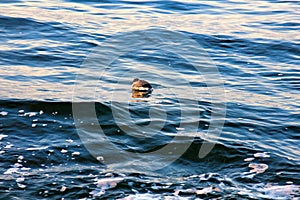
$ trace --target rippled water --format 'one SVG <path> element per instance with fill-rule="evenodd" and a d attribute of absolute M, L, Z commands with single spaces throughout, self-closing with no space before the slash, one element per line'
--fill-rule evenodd
<path fill-rule="evenodd" d="M 300 4 L 296 1 L 138 1 L 82 1 L 78 0 L 50 1 L 1 1 L 0 28 L 0 143 L 0 199 L 198 199 L 300 199 L 300 126 L 300 44 Z M 149 98 L 132 98 L 130 84 L 136 76 L 152 82 L 154 89 Z M 203 54 L 199 57 L 199 51 L 184 48 L 188 41 L 196 41 Z M 205 145 L 214 145 L 209 154 L 199 158 L 198 154 Z M 119 50 L 123 53 L 107 65 L 102 65 Z M 169 32 L 181 34 L 177 41 L 170 41 Z M 198 61 L 200 68 L 193 65 L 190 59 Z M 164 47 L 177 47 L 177 53 Z M 221 112 L 226 104 L 226 118 Z M 116 48 L 125 43 L 129 48 Z M 159 151 L 166 148 L 173 144 L 168 151 Z M 115 38 L 118 43 L 108 43 Z M 222 133 L 218 135 L 218 128 L 222 128 Z M 149 36 L 149 30 L 156 34 Z"/>

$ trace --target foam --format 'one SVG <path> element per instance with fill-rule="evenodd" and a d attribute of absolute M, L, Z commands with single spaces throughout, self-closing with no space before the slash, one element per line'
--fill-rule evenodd
<path fill-rule="evenodd" d="M 0 134 L 0 142 L 3 138 L 8 137 L 8 135 L 2 134 Z"/>
<path fill-rule="evenodd" d="M 0 115 L 4 116 L 8 115 L 8 112 L 4 111 L 2 111 L 1 110 Z"/>
<path fill-rule="evenodd" d="M 49 148 L 49 146 L 41 146 L 43 147 L 38 147 L 26 148 L 25 150 L 29 151 L 42 150 Z"/>

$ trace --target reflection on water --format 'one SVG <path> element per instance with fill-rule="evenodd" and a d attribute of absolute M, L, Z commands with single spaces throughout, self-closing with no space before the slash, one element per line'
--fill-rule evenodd
<path fill-rule="evenodd" d="M 173 12 L 174 7 L 164 7 L 164 3 L 153 4 L 149 2 L 142 4 L 132 2 L 129 6 L 124 6 L 121 2 L 113 4 L 98 4 L 94 2 L 86 4 L 71 2 L 59 2 L 59 9 L 57 8 L 58 2 L 35 2 L 28 1 L 21 4 L 26 6 L 25 10 L 20 6 L 12 6 L 9 4 L 2 4 L 2 15 L 16 17 L 32 18 L 41 21 L 47 22 L 49 20 L 69 25 L 73 27 L 85 27 L 81 31 L 91 34 L 95 34 L 100 33 L 105 35 L 120 32 L 146 29 L 150 27 L 168 27 L 169 30 L 178 30 L 200 34 L 207 34 L 211 33 L 215 35 L 221 34 L 237 36 L 241 35 L 245 38 L 261 39 L 288 40 L 299 40 L 298 29 L 285 29 L 283 24 L 277 23 L 278 29 L 274 32 L 272 25 L 278 22 L 292 22 L 297 21 L 298 17 L 299 7 L 295 2 L 280 2 L 274 3 L 270 1 L 250 2 L 230 2 L 206 1 L 204 4 L 192 2 L 195 4 L 190 14 L 180 10 Z"/>
<path fill-rule="evenodd" d="M 148 91 L 144 92 L 146 91 L 138 91 L 132 90 L 132 97 L 135 98 L 146 98 L 150 97 L 151 93 L 152 93 L 152 90 Z"/>
<path fill-rule="evenodd" d="M 73 0 L 53 1 L 15 1 L 0 1 L 1 12 L 0 21 L 0 173 L 0 199 L 20 198 L 25 199 L 98 199 L 198 199 L 298 199 L 300 192 L 299 168 L 300 162 L 299 131 L 300 96 L 299 45 L 300 37 L 299 4 L 295 1 L 191 1 L 92 1 Z M 97 47 L 103 50 L 105 42 L 117 35 L 129 36 L 122 39 L 142 45 L 141 36 L 131 38 L 130 31 L 151 29 L 156 28 L 178 32 L 202 46 L 213 62 L 206 62 L 197 57 L 203 70 L 212 63 L 220 70 L 221 78 L 206 75 L 196 70 L 186 58 L 160 46 L 156 48 L 141 48 L 135 51 L 127 51 L 106 66 L 99 65 L 117 50 L 108 46 L 106 51 L 90 63 L 92 67 L 87 69 L 82 66 Z M 189 146 L 180 158 L 164 168 L 151 173 L 146 171 L 131 173 L 130 169 L 123 167 L 135 165 L 145 169 L 164 164 L 163 156 L 149 156 L 149 165 L 141 166 L 145 154 L 161 148 L 177 136 L 177 149 Z M 227 112 L 223 132 L 219 137 L 214 134 L 207 133 L 216 112 L 212 106 L 214 88 L 206 82 L 216 83 L 219 79 L 223 82 L 226 95 Z M 99 149 L 104 153 L 95 157 L 87 150 L 77 130 L 87 130 L 87 142 L 106 145 L 110 142 L 119 150 L 130 152 L 137 155 L 135 162 L 125 161 L 123 155 L 105 148 Z M 131 90 L 132 80 L 135 76 L 150 81 L 154 89 L 151 94 Z M 75 104 L 81 106 L 88 104 L 97 115 L 95 120 L 89 117 L 86 109 L 79 109 L 83 117 L 73 118 L 72 100 L 77 100 Z M 202 145 L 218 141 L 210 153 L 201 159 L 197 156 Z M 174 43 L 161 38 L 156 39 L 161 44 L 178 45 L 179 49 L 191 54 L 191 48 L 183 48 L 184 39 Z M 74 98 L 74 84 L 77 80 L 83 85 L 82 90 L 77 91 L 78 99 Z M 107 155 L 117 159 L 113 166 L 103 165 Z M 105 134 L 101 141 L 96 140 L 100 125 Z M 166 157 L 172 158 L 176 149 L 172 149 Z M 224 116 L 217 116 L 217 120 L 224 120 Z M 79 75 L 84 78 L 76 80 Z M 128 47 L 134 45 L 128 42 Z"/>

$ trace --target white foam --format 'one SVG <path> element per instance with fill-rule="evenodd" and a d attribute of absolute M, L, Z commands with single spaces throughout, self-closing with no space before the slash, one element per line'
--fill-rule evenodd
<path fill-rule="evenodd" d="M 151 194 L 148 193 L 144 194 L 132 194 L 124 198 L 120 198 L 116 200 L 163 200 L 191 200 L 196 198 L 185 197 L 175 196 L 156 194 Z"/>
<path fill-rule="evenodd" d="M 110 188 L 112 188 L 116 186 L 117 184 L 118 183 L 122 181 L 123 180 L 125 179 L 121 177 L 113 177 L 111 178 L 107 178 L 97 179 L 97 186 L 105 187 Z"/>
<path fill-rule="evenodd" d="M 267 164 L 259 163 L 251 163 L 247 166 L 250 168 L 253 168 L 249 171 L 252 172 L 259 173 L 263 173 L 268 169 L 268 165 Z"/>
<path fill-rule="evenodd" d="M 19 163 L 16 163 L 12 166 L 15 168 L 19 168 L 23 167 L 23 165 Z"/>
<path fill-rule="evenodd" d="M 248 158 L 244 159 L 245 162 L 249 162 L 254 160 L 256 158 L 250 157 L 252 158 Z"/>
<path fill-rule="evenodd" d="M 17 182 L 18 187 L 23 188 L 21 189 L 26 188 L 26 185 L 18 183 Z"/>
<path fill-rule="evenodd" d="M 21 178 L 17 178 L 16 181 L 16 182 L 21 183 L 19 182 L 24 182 L 25 180 L 25 178 L 23 177 L 19 177 Z"/>
<path fill-rule="evenodd" d="M 72 156 L 76 156 L 80 155 L 80 152 L 74 152 L 73 151 Z"/>
<path fill-rule="evenodd" d="M 0 142 L 3 138 L 8 137 L 8 135 L 0 134 Z"/>
<path fill-rule="evenodd" d="M 116 199 L 119 200 L 141 200 L 139 199 L 144 200 L 158 200 L 162 199 L 162 196 L 161 195 L 149 194 L 133 194 L 135 195 L 130 195 L 126 197 L 121 199 Z M 164 199 L 166 199 L 165 197 Z"/>
<path fill-rule="evenodd" d="M 19 156 L 18 157 L 19 160 L 23 160 L 24 158 L 25 157 L 21 155 Z"/>
<path fill-rule="evenodd" d="M 74 141 L 71 139 L 67 139 L 66 142 L 72 143 Z"/>
<path fill-rule="evenodd" d="M 99 161 L 103 161 L 104 159 L 104 157 L 102 156 L 98 156 L 96 159 Z"/>
<path fill-rule="evenodd" d="M 67 188 L 66 186 L 62 186 L 62 189 L 61 187 L 60 192 L 64 192 Z"/>
<path fill-rule="evenodd" d="M 30 151 L 41 150 L 46 149 L 50 146 L 43 146 L 41 147 L 37 147 L 27 148 L 24 150 Z"/>
<path fill-rule="evenodd" d="M 64 153 L 62 154 L 69 152 L 67 150 L 63 149 L 62 148 L 61 153 Z"/>
<path fill-rule="evenodd" d="M 1 111 L 0 114 L 0 115 L 5 116 L 9 113 L 5 111 Z"/>
<path fill-rule="evenodd" d="M 13 147 L 15 145 L 9 144 L 4 147 L 5 149 L 9 149 Z"/>
<path fill-rule="evenodd" d="M 262 153 L 256 153 L 255 152 L 254 157 L 259 158 L 268 158 L 271 156 L 266 153 L 268 152 L 264 152 Z"/>
<path fill-rule="evenodd" d="M 23 114 L 25 115 L 23 116 L 29 116 L 30 117 L 38 115 L 37 114 L 37 112 L 28 112 Z"/>
<path fill-rule="evenodd" d="M 299 199 L 297 198 L 292 198 L 296 196 L 299 197 L 300 191 L 300 186 L 298 185 L 272 185 L 268 184 L 263 188 L 262 192 L 264 192 L 267 197 L 271 199 Z"/>
<path fill-rule="evenodd" d="M 207 194 L 213 192 L 214 190 L 214 188 L 212 187 L 206 187 L 208 188 L 204 188 L 200 190 L 197 190 L 195 191 L 197 195 L 203 194 Z"/>
<path fill-rule="evenodd" d="M 8 175 L 13 174 L 19 172 L 19 169 L 17 168 L 10 168 L 6 170 L 3 174 Z"/>
<path fill-rule="evenodd" d="M 124 178 L 120 177 L 110 177 L 112 178 L 108 178 L 96 179 L 96 183 L 98 188 L 94 190 L 91 192 L 89 193 L 92 194 L 94 197 L 98 197 L 103 195 L 107 189 L 113 188 L 117 186 L 118 183 L 124 180 Z"/>
<path fill-rule="evenodd" d="M 203 174 L 199 175 L 200 180 L 205 180 L 203 181 L 208 180 L 214 175 L 216 174 L 214 173 L 209 173 L 207 174 Z"/>

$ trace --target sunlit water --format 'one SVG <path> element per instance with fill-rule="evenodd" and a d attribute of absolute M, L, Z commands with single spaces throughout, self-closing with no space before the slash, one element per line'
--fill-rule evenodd
<path fill-rule="evenodd" d="M 68 1 L 0 1 L 0 82 L 0 199 L 202 199 L 300 199 L 300 126 L 300 33 L 300 4 L 296 1 L 129 1 L 89 1 L 72 0 Z M 117 35 L 128 36 L 134 31 L 165 30 L 177 32 L 197 42 L 207 54 L 203 63 L 217 67 L 226 98 L 221 99 L 226 105 L 226 117 L 218 116 L 216 121 L 225 119 L 221 136 L 208 131 L 216 108 L 224 104 L 214 104 L 214 92 L 206 80 L 210 76 L 197 70 L 181 55 L 158 48 L 126 52 L 106 67 L 95 65 L 91 68 L 84 68 L 94 50 L 103 47 L 103 42 Z M 147 166 L 142 162 L 143 155 L 162 149 L 174 139 L 177 146 L 185 150 L 179 158 L 170 163 L 159 155 L 153 155 Z M 149 98 L 136 99 L 131 96 L 131 82 L 136 76 L 152 82 L 154 89 Z M 99 124 L 107 138 L 95 142 L 104 147 L 111 141 L 118 149 L 137 154 L 140 161 L 127 159 L 109 148 L 103 148 L 95 154 L 89 147 L 96 141 L 90 139 L 99 135 Z M 203 158 L 197 157 L 202 144 L 216 143 L 211 152 Z M 125 159 L 105 166 L 106 156 Z M 95 112 L 96 120 L 86 114 L 90 107 Z M 77 90 L 78 83 L 84 85 L 83 90 Z M 156 166 L 164 166 L 156 171 L 150 170 Z M 106 53 L 113 54 L 115 50 L 111 49 Z"/>

